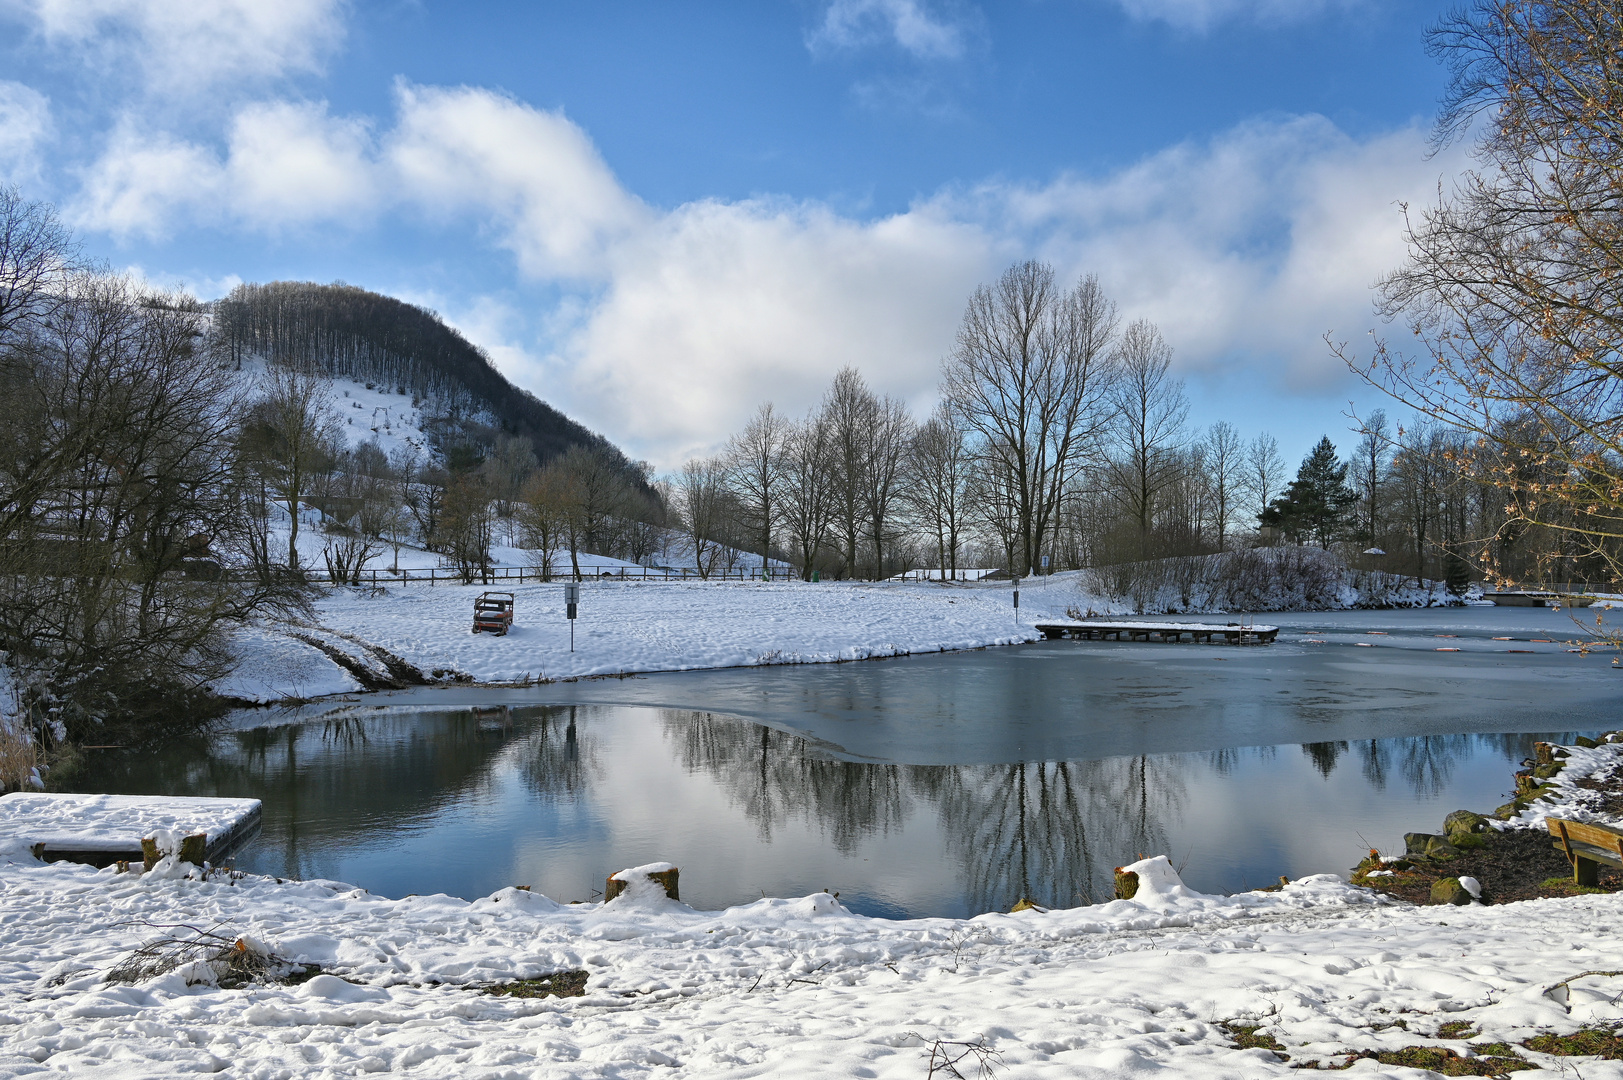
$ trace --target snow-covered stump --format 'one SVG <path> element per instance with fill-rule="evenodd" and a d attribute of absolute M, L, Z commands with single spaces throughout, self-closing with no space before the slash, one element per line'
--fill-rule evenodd
<path fill-rule="evenodd" d="M 164 858 L 172 855 L 177 863 L 188 863 L 202 868 L 205 861 L 207 837 L 201 833 L 179 837 L 166 831 L 161 831 L 151 837 L 143 838 L 141 842 L 144 869 L 150 871 Z"/>
<path fill-rule="evenodd" d="M 667 862 L 658 862 L 619 871 L 607 878 L 605 890 L 605 903 L 625 894 L 632 899 L 658 894 L 658 890 L 663 890 L 663 895 L 672 900 L 679 900 L 678 880 L 679 868 Z"/>

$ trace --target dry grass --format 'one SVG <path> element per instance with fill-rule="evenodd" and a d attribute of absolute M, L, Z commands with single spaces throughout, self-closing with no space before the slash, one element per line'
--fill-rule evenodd
<path fill-rule="evenodd" d="M 25 726 L 10 717 L 0 715 L 0 792 L 25 790 L 32 787 L 32 778 L 39 763 L 36 747 Z"/>

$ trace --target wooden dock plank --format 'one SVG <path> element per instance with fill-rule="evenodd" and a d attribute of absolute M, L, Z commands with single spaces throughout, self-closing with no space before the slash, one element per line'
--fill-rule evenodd
<path fill-rule="evenodd" d="M 71 861 L 103 866 L 119 861 L 142 861 L 142 841 L 165 829 L 183 835 L 205 835 L 205 858 L 215 863 L 258 832 L 262 818 L 262 805 L 258 799 L 232 799 L 91 794 L 17 792 L 0 797 L 0 851 L 33 851 L 46 861 Z"/>
<path fill-rule="evenodd" d="M 1280 630 L 1277 626 L 1257 625 L 1123 621 L 1079 620 L 1075 621 L 1046 621 L 1034 623 L 1035 628 L 1049 640 L 1070 639 L 1078 640 L 1155 641 L 1175 643 L 1184 641 L 1186 634 L 1191 642 L 1210 644 L 1219 638 L 1225 644 L 1273 644 Z"/>

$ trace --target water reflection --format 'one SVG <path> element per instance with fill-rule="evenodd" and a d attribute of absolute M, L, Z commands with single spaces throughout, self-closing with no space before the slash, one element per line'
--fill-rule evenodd
<path fill-rule="evenodd" d="M 1144 854 L 1169 853 L 1195 888 L 1224 892 L 1351 864 L 1363 843 L 1395 844 L 1403 831 L 1433 827 L 1449 809 L 1492 807 L 1510 785 L 1513 765 L 1529 754 L 1536 734 L 1429 736 L 1071 760 L 959 765 L 876 764 L 836 760 L 814 741 L 731 717 L 696 711 L 579 705 L 449 710 L 353 709 L 312 722 L 221 733 L 138 755 L 108 755 L 84 790 L 258 797 L 265 802 L 265 831 L 238 859 L 242 868 L 284 876 L 335 878 L 393 895 L 439 891 L 474 897 L 520 881 L 562 899 L 584 898 L 612 870 L 663 856 L 684 865 L 683 896 L 704 907 L 833 887 L 859 910 L 889 914 L 963 914 L 1006 908 L 1022 897 L 1052 907 L 1107 900 L 1114 867 Z"/>

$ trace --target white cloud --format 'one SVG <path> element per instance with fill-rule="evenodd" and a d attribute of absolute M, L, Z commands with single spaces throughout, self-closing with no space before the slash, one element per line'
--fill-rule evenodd
<path fill-rule="evenodd" d="M 317 72 L 344 36 L 342 0 L 214 0 L 203 3 L 186 3 L 175 0 L 0 0 L 0 12 L 22 21 L 49 44 L 65 52 L 106 81 L 121 83 L 128 76 L 136 76 L 147 91 L 159 97 L 196 100 L 217 87 L 238 88 L 289 75 Z"/>
<path fill-rule="evenodd" d="M 979 214 L 1003 234 L 1024 237 L 1029 248 L 1072 272 L 1096 271 L 1129 313 L 1157 320 L 1189 370 L 1212 369 L 1242 360 L 1261 377 L 1281 379 L 1303 390 L 1322 390 L 1346 374 L 1319 341 L 1325 332 L 1354 336 L 1372 325 L 1370 284 L 1403 259 L 1398 202 L 1423 203 L 1435 193 L 1438 178 L 1463 168 L 1463 156 L 1426 160 L 1426 131 L 1415 126 L 1363 141 L 1351 138 L 1320 116 L 1243 124 L 1208 143 L 1173 146 L 1107 178 L 1064 178 L 1039 188 L 985 188 L 964 198 L 959 215 Z"/>
<path fill-rule="evenodd" d="M 451 229 L 473 220 L 489 242 L 512 253 L 523 284 L 501 301 L 454 297 L 437 302 L 516 380 L 626 447 L 665 466 L 718 445 L 766 398 L 797 414 L 815 402 L 835 370 L 855 363 L 877 388 L 926 408 L 968 292 L 1020 257 L 1046 257 L 1068 277 L 1095 271 L 1128 315 L 1159 322 L 1187 373 L 1240 371 L 1273 387 L 1323 395 L 1346 377 L 1319 340 L 1327 330 L 1351 339 L 1373 324 L 1368 285 L 1403 259 L 1397 202 L 1423 202 L 1464 159 L 1427 160 L 1419 127 L 1356 140 L 1320 116 L 1250 122 L 1208 141 L 1176 145 L 1112 174 L 946 191 L 882 220 L 853 219 L 817 201 L 704 200 L 666 209 L 650 207 L 625 190 L 585 132 L 565 117 L 483 89 L 400 86 L 394 124 L 379 132 L 314 105 L 269 101 L 238 109 L 220 150 L 122 128 L 85 181 L 78 219 L 116 234 L 160 231 L 186 219 L 268 232 L 327 223 L 361 224 L 385 214 L 425 215 Z"/>
<path fill-rule="evenodd" d="M 397 90 L 400 121 L 388 140 L 387 158 L 406 198 L 437 214 L 479 209 L 490 216 L 525 273 L 535 276 L 579 277 L 600 273 L 608 246 L 646 220 L 643 204 L 625 192 L 586 134 L 559 112 L 540 111 L 502 94 L 482 89 L 417 87 L 402 83 Z"/>
<path fill-rule="evenodd" d="M 377 180 L 367 125 L 355 119 L 330 117 L 323 105 L 271 102 L 248 105 L 235 115 L 230 132 L 226 179 L 230 202 L 241 219 L 267 229 L 370 217 L 377 210 Z"/>
<path fill-rule="evenodd" d="M 961 56 L 965 49 L 966 30 L 963 22 L 933 12 L 923 0 L 830 0 L 822 21 L 810 36 L 808 44 L 815 50 L 821 48 L 852 49 L 890 42 L 921 59 L 952 59 Z"/>
<path fill-rule="evenodd" d="M 1293 22 L 1311 18 L 1329 9 L 1355 6 L 1368 0 L 1116 0 L 1117 4 L 1134 18 L 1161 21 L 1181 29 L 1204 32 L 1220 22 L 1245 19 L 1267 23 Z"/>
<path fill-rule="evenodd" d="M 377 178 L 366 125 L 358 120 L 330 117 L 322 104 L 263 102 L 244 105 L 233 117 L 223 152 L 164 133 L 143 131 L 128 120 L 115 129 L 101 157 L 85 170 L 82 189 L 69 211 L 76 224 L 122 237 L 163 237 L 182 220 L 205 224 L 243 224 L 273 232 L 330 222 L 342 224 L 368 220 L 377 212 Z"/>
<path fill-rule="evenodd" d="M 45 96 L 22 83 L 0 80 L 0 183 L 21 183 L 32 179 L 38 175 L 41 163 L 39 150 L 51 132 L 50 104 Z"/>
<path fill-rule="evenodd" d="M 1004 254 L 979 228 L 935 214 L 929 207 L 873 222 L 855 222 L 816 204 L 706 201 L 681 206 L 614 252 L 609 285 L 581 325 L 568 335 L 554 361 L 567 386 L 567 401 L 588 423 L 631 443 L 636 453 L 668 466 L 687 454 L 714 449 L 764 399 L 798 413 L 817 400 L 835 370 L 849 363 L 860 367 L 874 388 L 921 403 L 933 394 L 939 359 L 952 340 L 963 299 Z"/>
<path fill-rule="evenodd" d="M 207 148 L 163 133 L 146 133 L 126 123 L 112 133 L 102 156 L 83 173 L 80 192 L 69 208 L 69 217 L 80 227 L 107 232 L 120 238 L 136 235 L 152 237 L 164 235 L 176 213 L 184 207 L 212 223 L 217 220 L 224 175 L 218 158 Z"/>

